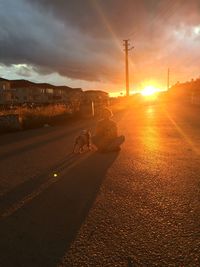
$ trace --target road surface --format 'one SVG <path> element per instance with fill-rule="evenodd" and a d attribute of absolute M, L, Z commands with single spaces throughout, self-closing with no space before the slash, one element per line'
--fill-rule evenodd
<path fill-rule="evenodd" d="M 0 140 L 0 167 L 1 171 L 0 188 L 0 266 L 28 267 L 37 266 L 98 267 L 117 266 L 121 267 L 150 266 L 174 266 L 181 267 L 200 266 L 200 130 L 199 109 L 169 105 L 154 105 L 137 108 L 131 108 L 116 115 L 115 119 L 118 123 L 120 130 L 126 137 L 126 141 L 119 153 L 99 154 L 94 151 L 77 155 L 71 154 L 74 138 L 81 129 L 94 126 L 94 122 L 76 122 L 69 126 L 63 127 L 53 127 L 2 136 Z"/>

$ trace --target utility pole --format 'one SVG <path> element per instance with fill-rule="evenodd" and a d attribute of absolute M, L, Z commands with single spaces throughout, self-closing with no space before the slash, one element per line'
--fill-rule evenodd
<path fill-rule="evenodd" d="M 167 90 L 169 90 L 170 84 L 170 69 L 168 67 L 167 80 Z"/>
<path fill-rule="evenodd" d="M 133 47 L 129 48 L 130 45 L 129 40 L 123 40 L 124 44 L 123 44 L 125 48 L 125 65 L 126 81 L 126 96 L 129 96 L 129 88 L 130 90 L 129 85 L 129 64 L 128 57 L 128 53 L 132 48 L 133 50 Z"/>

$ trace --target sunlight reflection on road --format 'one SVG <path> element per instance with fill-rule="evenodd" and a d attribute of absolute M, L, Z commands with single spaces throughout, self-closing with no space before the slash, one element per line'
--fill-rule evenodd
<path fill-rule="evenodd" d="M 155 116 L 155 109 L 153 106 L 149 106 L 146 110 L 144 125 L 143 129 L 142 130 L 142 143 L 149 152 L 151 152 L 159 150 L 160 146 L 160 137 L 156 127 L 155 126 L 157 116 Z"/>
<path fill-rule="evenodd" d="M 159 140 L 159 136 L 154 127 L 150 126 L 146 127 L 143 130 L 142 138 L 142 142 L 146 149 L 150 152 L 151 152 L 159 150 L 160 144 Z"/>

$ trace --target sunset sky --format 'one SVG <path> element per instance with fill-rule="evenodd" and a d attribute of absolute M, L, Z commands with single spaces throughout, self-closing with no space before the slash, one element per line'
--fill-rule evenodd
<path fill-rule="evenodd" d="M 81 87 L 85 89 L 99 89 L 111 92 L 121 91 L 125 90 L 123 39 L 129 39 L 134 48 L 130 53 L 130 84 L 131 90 L 138 90 L 147 85 L 153 85 L 162 89 L 166 89 L 167 79 L 167 69 L 170 68 L 171 76 L 171 84 L 199 77 L 200 48 L 200 0 L 159 0 L 68 0 L 0 0 L 0 76 L 9 79 L 16 79 L 21 78 L 41 82 L 49 82 L 55 84 L 64 84 L 74 87 Z"/>

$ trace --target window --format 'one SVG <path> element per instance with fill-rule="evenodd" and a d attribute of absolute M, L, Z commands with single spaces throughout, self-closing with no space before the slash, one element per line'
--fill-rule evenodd
<path fill-rule="evenodd" d="M 50 94 L 53 94 L 53 89 L 48 88 L 47 90 L 46 88 L 46 92 Z"/>

